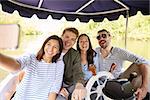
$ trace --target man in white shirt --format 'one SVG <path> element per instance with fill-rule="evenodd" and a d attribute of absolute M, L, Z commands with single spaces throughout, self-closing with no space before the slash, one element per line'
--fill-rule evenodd
<path fill-rule="evenodd" d="M 145 59 L 134 54 L 129 52 L 129 51 L 116 47 L 113 47 L 111 44 L 111 40 L 112 38 L 111 33 L 104 29 L 103 29 L 99 31 L 98 30 L 97 38 L 98 42 L 100 46 L 101 47 L 96 48 L 96 51 L 98 55 L 98 58 L 99 68 L 97 68 L 97 71 L 108 71 L 112 73 L 116 78 L 122 73 L 121 70 L 123 67 L 123 62 L 125 61 L 129 61 L 134 63 L 138 66 L 133 66 L 136 67 L 138 68 L 135 68 L 139 70 L 141 75 L 142 75 L 142 83 L 137 89 L 135 93 L 136 93 L 138 100 L 142 100 L 146 95 L 148 90 L 148 61 L 145 60 Z M 127 69 L 126 73 L 128 71 Z M 130 73 L 129 71 L 128 75 Z M 122 77 L 124 77 L 123 75 Z"/>

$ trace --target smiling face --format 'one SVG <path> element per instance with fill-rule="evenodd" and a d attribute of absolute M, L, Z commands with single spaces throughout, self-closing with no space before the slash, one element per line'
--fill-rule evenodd
<path fill-rule="evenodd" d="M 83 37 L 82 35 L 79 39 L 79 47 L 81 50 L 82 51 L 87 51 L 89 48 L 89 42 L 88 37 L 83 35 Z"/>
<path fill-rule="evenodd" d="M 77 38 L 76 34 L 70 31 L 64 31 L 66 32 L 62 35 L 63 45 L 63 51 L 65 52 L 69 50 L 71 48 L 72 48 L 75 43 Z"/>
<path fill-rule="evenodd" d="M 110 45 L 111 39 L 111 38 L 110 34 L 104 31 L 103 32 L 99 32 L 97 38 L 98 42 L 101 47 L 101 48 L 105 49 L 106 48 Z"/>
<path fill-rule="evenodd" d="M 45 53 L 44 56 L 47 58 L 53 59 L 51 58 L 53 57 L 57 54 L 59 53 L 59 42 L 57 40 L 53 39 L 49 40 L 45 45 L 44 50 Z"/>

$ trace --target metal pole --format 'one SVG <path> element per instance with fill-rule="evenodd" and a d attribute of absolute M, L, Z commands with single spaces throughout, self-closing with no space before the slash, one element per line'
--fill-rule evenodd
<path fill-rule="evenodd" d="M 128 24 L 129 12 L 127 9 L 126 14 L 126 21 L 125 34 L 125 49 L 127 49 L 127 36 Z"/>

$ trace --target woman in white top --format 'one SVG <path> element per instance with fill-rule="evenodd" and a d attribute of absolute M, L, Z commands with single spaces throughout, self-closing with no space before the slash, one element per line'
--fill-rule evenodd
<path fill-rule="evenodd" d="M 87 37 L 89 36 L 85 34 L 81 34 L 78 39 L 77 42 L 77 49 L 79 52 L 81 56 L 81 62 L 82 70 L 84 74 L 84 80 L 88 81 L 93 75 L 96 75 L 96 67 L 94 66 L 97 66 L 96 61 L 96 53 L 92 48 L 91 42 L 89 37 Z"/>
<path fill-rule="evenodd" d="M 17 59 L 14 59 L 4 55 L 0 53 L 0 66 L 9 71 L 13 72 L 23 70 L 25 67 L 25 74 L 21 82 L 17 87 L 15 97 L 14 95 L 13 100 L 55 100 L 56 98 L 56 96 L 60 89 L 62 82 L 63 75 L 64 71 L 64 64 L 62 60 L 63 59 L 59 59 L 60 56 L 63 48 L 63 44 L 62 40 L 58 36 L 54 35 L 46 39 L 41 48 L 37 54 L 38 55 L 32 55 L 34 54 L 24 56 Z"/>

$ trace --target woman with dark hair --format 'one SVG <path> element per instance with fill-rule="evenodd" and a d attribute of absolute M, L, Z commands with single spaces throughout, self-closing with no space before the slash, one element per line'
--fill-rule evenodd
<path fill-rule="evenodd" d="M 96 59 L 96 53 L 92 48 L 91 42 L 89 36 L 85 34 L 81 34 L 78 39 L 77 42 L 77 49 L 79 52 L 81 56 L 81 62 L 82 68 L 84 75 L 84 80 L 86 80 L 86 81 L 94 75 L 96 75 L 96 68 L 95 66 L 97 65 L 95 61 Z"/>
<path fill-rule="evenodd" d="M 15 59 L 11 58 L 0 53 L 0 66 L 12 72 L 19 71 L 25 69 L 25 74 L 22 80 L 18 86 L 16 90 L 16 92 L 12 100 L 20 100 L 24 99 L 29 100 L 56 100 L 56 95 L 59 91 L 62 84 L 63 75 L 64 71 L 64 64 L 62 60 L 63 59 L 60 59 L 61 52 L 62 54 L 63 44 L 62 39 L 55 35 L 53 35 L 46 39 L 41 48 L 37 54 L 37 56 L 35 55 L 28 55 Z"/>

